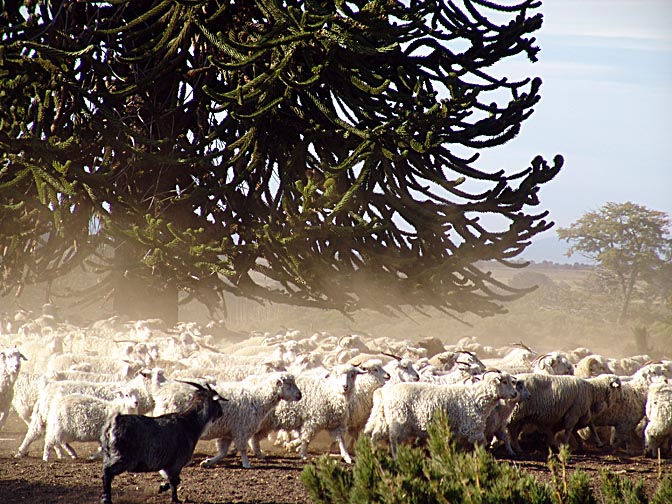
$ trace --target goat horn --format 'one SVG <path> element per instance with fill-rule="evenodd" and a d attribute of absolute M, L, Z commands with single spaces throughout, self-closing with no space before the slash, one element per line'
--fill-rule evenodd
<path fill-rule="evenodd" d="M 190 385 L 198 389 L 198 390 L 207 391 L 209 387 L 207 388 L 200 384 L 195 382 L 177 379 L 176 381 L 182 383 Z"/>
<path fill-rule="evenodd" d="M 381 352 L 381 354 L 389 357 L 393 358 L 398 361 L 401 361 L 401 357 L 397 356 L 396 355 L 384 352 Z"/>
<path fill-rule="evenodd" d="M 548 356 L 550 356 L 551 355 L 547 353 L 537 356 L 531 363 L 535 365 L 543 359 Z"/>

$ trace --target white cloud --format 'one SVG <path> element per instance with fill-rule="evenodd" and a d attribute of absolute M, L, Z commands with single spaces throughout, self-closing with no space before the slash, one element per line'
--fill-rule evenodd
<path fill-rule="evenodd" d="M 554 0 L 543 3 L 544 23 L 541 34 L 552 36 L 564 36 L 571 37 L 567 43 L 586 44 L 603 44 L 616 45 L 636 49 L 653 49 L 668 50 L 672 49 L 672 33 L 669 28 L 672 23 L 672 2 L 664 0 Z"/>

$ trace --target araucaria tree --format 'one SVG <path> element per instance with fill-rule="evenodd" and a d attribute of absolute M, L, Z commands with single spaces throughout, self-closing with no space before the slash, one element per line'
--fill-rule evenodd
<path fill-rule="evenodd" d="M 587 212 L 567 228 L 559 228 L 557 232 L 559 237 L 571 244 L 567 254 L 579 253 L 597 263 L 602 277 L 615 288 L 621 301 L 618 319 L 619 324 L 625 320 L 639 282 L 655 284 L 655 279 L 665 275 L 669 279 L 669 269 L 672 262 L 672 237 L 670 233 L 670 219 L 666 213 L 649 209 L 644 206 L 629 202 L 617 203 L 609 202 L 596 211 Z"/>
<path fill-rule="evenodd" d="M 497 63 L 512 58 L 538 59 L 533 33 L 541 27 L 540 1 L 526 0 L 505 5 L 484 0 L 442 1 L 112 0 L 105 2 L 44 1 L 4 2 L 0 18 L 0 262 L 4 291 L 32 281 L 53 279 L 85 261 L 107 276 L 88 296 L 114 294 L 117 310 L 128 315 L 176 317 L 178 289 L 216 308 L 226 291 L 250 297 L 317 307 L 393 309 L 403 303 L 488 315 L 501 311 L 501 300 L 519 295 L 473 266 L 478 260 L 506 261 L 520 254 L 534 235 L 551 227 L 543 211 L 534 212 L 540 187 L 557 175 L 563 160 L 558 155 L 551 166 L 537 156 L 527 168 L 488 170 L 478 166 L 478 151 L 513 140 L 539 100 L 540 79 L 507 80 Z M 486 223 L 478 221 L 483 214 L 495 216 Z"/>

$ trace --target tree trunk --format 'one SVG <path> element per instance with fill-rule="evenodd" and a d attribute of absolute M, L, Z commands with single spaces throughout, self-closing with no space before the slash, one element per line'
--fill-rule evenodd
<path fill-rule="evenodd" d="M 115 250 L 115 263 L 119 267 L 114 280 L 113 309 L 114 313 L 125 317 L 131 320 L 158 318 L 164 321 L 168 327 L 175 325 L 178 321 L 178 291 L 175 287 L 165 285 L 157 276 L 155 281 L 150 281 L 134 274 L 132 267 L 125 269 L 122 265 L 133 265 L 137 267 L 138 260 L 129 248 L 122 245 Z"/>
<path fill-rule="evenodd" d="M 623 299 L 620 312 L 618 318 L 617 322 L 619 325 L 623 324 L 626 318 L 627 313 L 632 297 L 632 295 L 637 277 L 638 276 L 637 271 L 633 270 L 630 276 L 627 281 L 623 290 Z"/>

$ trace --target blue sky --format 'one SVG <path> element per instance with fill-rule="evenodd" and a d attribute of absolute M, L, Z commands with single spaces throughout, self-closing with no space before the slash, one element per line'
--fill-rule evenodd
<path fill-rule="evenodd" d="M 542 77 L 541 99 L 532 117 L 525 122 L 519 136 L 504 146 L 495 148 L 483 155 L 483 163 L 503 163 L 511 168 L 525 167 L 535 155 L 540 154 L 550 161 L 557 152 L 566 157 L 564 170 L 540 191 L 541 206 L 550 211 L 550 219 L 556 222 L 556 227 L 565 227 L 588 211 L 597 209 L 605 203 L 631 201 L 672 215 L 672 0 L 545 0 L 540 9 L 544 16 L 544 24 L 536 36 L 541 50 L 538 63 L 510 62 L 510 73 Z M 555 238 L 555 228 L 541 235 L 539 239 Z"/>

